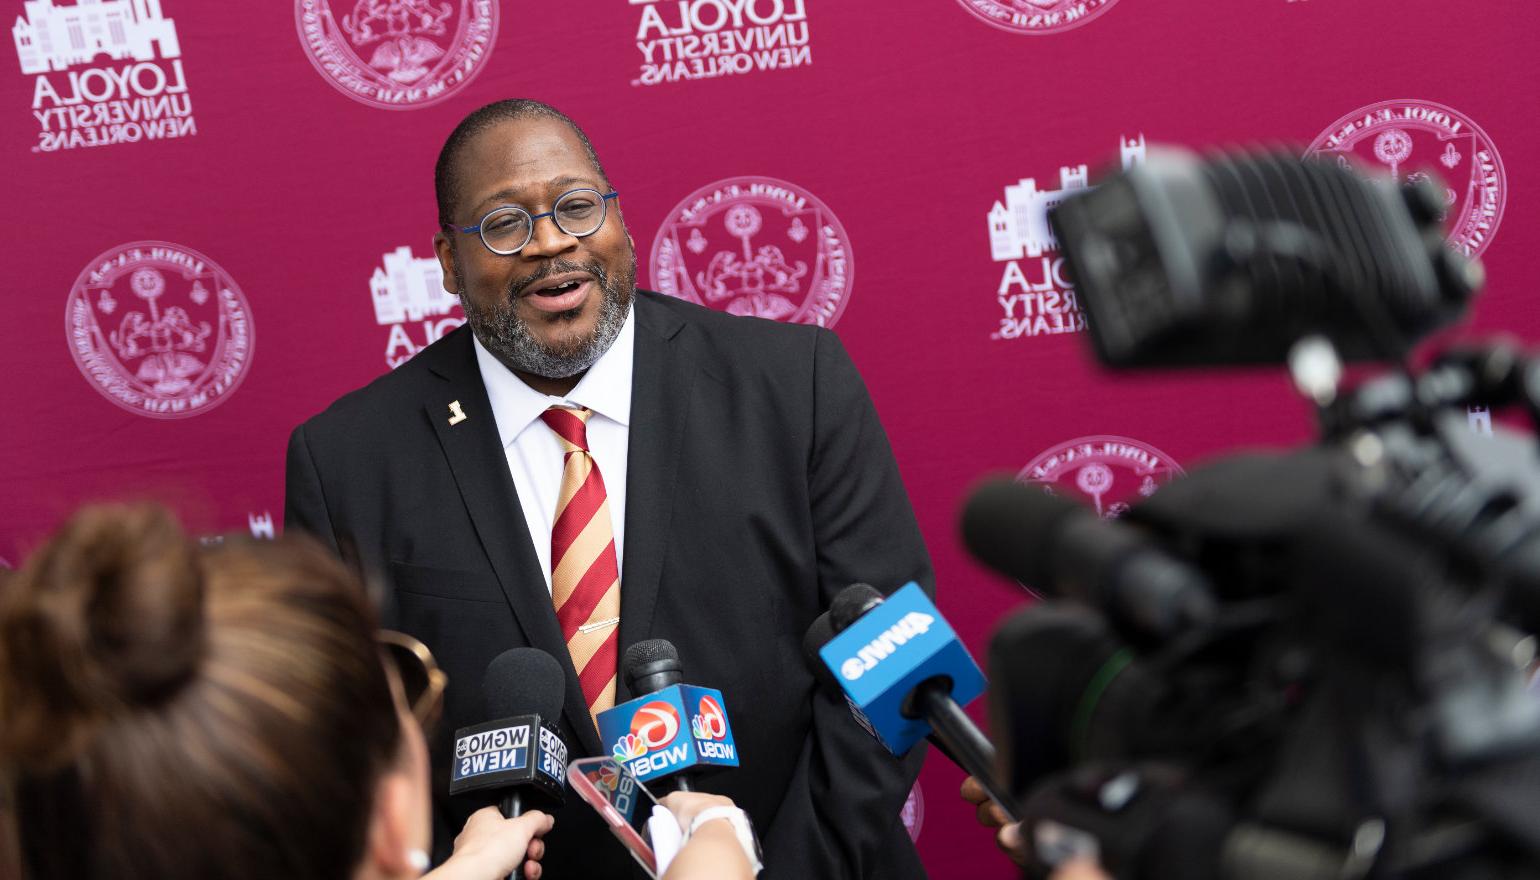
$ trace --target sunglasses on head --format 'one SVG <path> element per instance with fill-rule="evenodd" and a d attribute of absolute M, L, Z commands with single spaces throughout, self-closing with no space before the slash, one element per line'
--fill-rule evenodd
<path fill-rule="evenodd" d="M 431 652 L 422 642 L 408 635 L 390 630 L 380 630 L 377 637 L 382 653 L 400 685 L 405 704 L 424 731 L 425 735 L 430 735 L 441 714 L 443 696 L 448 676 L 440 670 Z"/>

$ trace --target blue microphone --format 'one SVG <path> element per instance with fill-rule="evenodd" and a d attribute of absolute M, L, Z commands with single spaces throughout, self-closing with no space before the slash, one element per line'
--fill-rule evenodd
<path fill-rule="evenodd" d="M 630 690 L 644 695 L 599 713 L 598 722 L 601 744 L 641 782 L 673 775 L 678 790 L 690 791 L 688 777 L 695 771 L 713 767 L 739 767 L 739 759 L 721 691 L 716 689 L 682 684 L 682 669 L 676 648 L 666 640 L 656 639 L 636 643 L 627 650 L 621 666 Z"/>
<path fill-rule="evenodd" d="M 828 613 L 835 635 L 817 651 L 821 661 L 845 694 L 858 719 L 893 755 L 904 755 L 923 738 L 934 738 L 950 759 L 974 776 L 1012 821 L 1018 818 L 1013 801 L 995 780 L 995 749 L 961 708 L 981 694 L 986 686 L 984 675 L 942 615 L 919 585 L 912 581 L 886 598 L 868 584 L 854 584 L 837 595 Z"/>

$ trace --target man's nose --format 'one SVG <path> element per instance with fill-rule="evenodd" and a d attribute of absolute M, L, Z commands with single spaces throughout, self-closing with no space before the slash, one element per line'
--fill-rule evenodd
<path fill-rule="evenodd" d="M 572 250 L 577 246 L 579 239 L 559 227 L 552 216 L 542 216 L 534 221 L 530 240 L 520 252 L 522 256 L 534 258 L 546 258 Z"/>

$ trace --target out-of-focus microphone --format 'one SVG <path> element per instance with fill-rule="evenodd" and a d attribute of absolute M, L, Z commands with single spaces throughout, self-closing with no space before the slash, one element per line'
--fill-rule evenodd
<path fill-rule="evenodd" d="M 818 658 L 844 692 L 858 720 L 895 755 L 904 755 L 922 738 L 933 738 L 952 761 L 976 778 L 1012 821 L 1018 816 L 1012 799 L 995 781 L 995 749 L 961 709 L 984 690 L 984 677 L 949 625 L 918 584 L 911 582 L 886 599 L 869 584 L 853 584 L 835 597 L 828 613 L 828 628 L 835 633 L 817 649 Z M 822 635 L 823 625 L 816 621 L 804 641 L 805 648 Z"/>
<path fill-rule="evenodd" d="M 612 756 L 642 781 L 672 776 L 678 790 L 690 791 L 688 777 L 696 771 L 714 767 L 737 767 L 739 760 L 722 693 L 716 689 L 683 684 L 682 666 L 677 650 L 668 640 L 654 639 L 633 644 L 625 653 L 620 668 L 630 690 L 642 696 L 599 713 L 598 722 L 601 744 L 610 748 Z"/>
<path fill-rule="evenodd" d="M 568 750 L 555 727 L 563 708 L 566 675 L 554 657 L 536 648 L 524 647 L 505 650 L 489 664 L 482 686 L 485 713 L 492 720 L 456 730 L 450 789 L 451 796 L 480 791 L 496 793 L 503 816 L 513 819 L 528 808 L 552 808 L 563 804 Z"/>
<path fill-rule="evenodd" d="M 1215 605 L 1207 578 L 1198 570 L 1148 544 L 1126 526 L 1104 521 L 1080 505 L 1006 478 L 986 482 L 973 491 L 964 506 L 960 527 L 966 546 L 976 559 L 1008 576 L 1055 597 L 1073 598 L 1104 611 L 1130 635 L 1163 639 L 1214 619 Z"/>

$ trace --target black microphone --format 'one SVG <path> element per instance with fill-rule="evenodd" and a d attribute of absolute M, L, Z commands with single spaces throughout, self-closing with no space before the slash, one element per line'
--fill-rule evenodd
<path fill-rule="evenodd" d="M 1215 606 L 1208 580 L 1200 571 L 1148 544 L 1128 527 L 1104 520 L 1080 505 L 1007 478 L 984 482 L 967 498 L 961 520 L 961 532 L 968 550 L 979 561 L 1046 594 L 1076 599 L 1108 613 L 1128 634 L 1163 639 L 1213 620 Z"/>
<path fill-rule="evenodd" d="M 669 641 L 654 638 L 630 645 L 620 663 L 621 675 L 633 698 L 599 713 L 597 721 L 602 746 L 643 783 L 673 775 L 677 791 L 693 790 L 685 774 L 696 775 L 706 770 L 741 765 L 722 692 L 714 688 L 684 684 L 679 653 Z"/>
<path fill-rule="evenodd" d="M 621 666 L 628 687 L 634 695 L 639 696 L 652 693 L 670 686 L 683 683 L 682 665 L 676 647 L 665 639 L 652 639 L 638 642 L 630 646 L 625 653 Z"/>
<path fill-rule="evenodd" d="M 450 787 L 451 796 L 474 792 L 497 794 L 504 817 L 515 818 L 528 808 L 555 808 L 563 804 L 568 750 L 555 727 L 564 705 L 565 676 L 559 662 L 540 649 L 524 647 L 503 651 L 489 665 L 481 687 L 487 722 L 457 729 Z"/>
<path fill-rule="evenodd" d="M 682 664 L 675 646 L 666 639 L 651 639 L 635 643 L 628 648 L 622 660 L 621 670 L 628 687 L 633 695 L 640 696 L 651 694 L 671 686 L 683 684 Z M 687 770 L 679 770 L 672 773 L 676 790 L 687 792 L 692 791 Z"/>
<path fill-rule="evenodd" d="M 923 681 L 912 690 L 905 701 L 903 712 L 907 717 L 925 719 L 933 729 L 926 737 L 950 761 L 977 779 L 996 804 L 1015 822 L 1017 815 L 1013 800 L 995 778 L 995 748 L 951 696 L 952 682 L 944 676 L 936 676 Z M 804 658 L 820 683 L 843 695 L 843 690 L 818 653 L 823 645 L 884 601 L 882 594 L 869 584 L 855 583 L 840 592 L 831 603 L 830 609 L 813 622 L 803 640 Z M 852 712 L 866 730 L 876 736 L 857 706 L 852 703 Z"/>
<path fill-rule="evenodd" d="M 842 632 L 858 619 L 884 601 L 883 594 L 870 584 L 857 582 L 852 584 L 836 595 L 829 608 L 830 621 L 835 634 Z"/>

